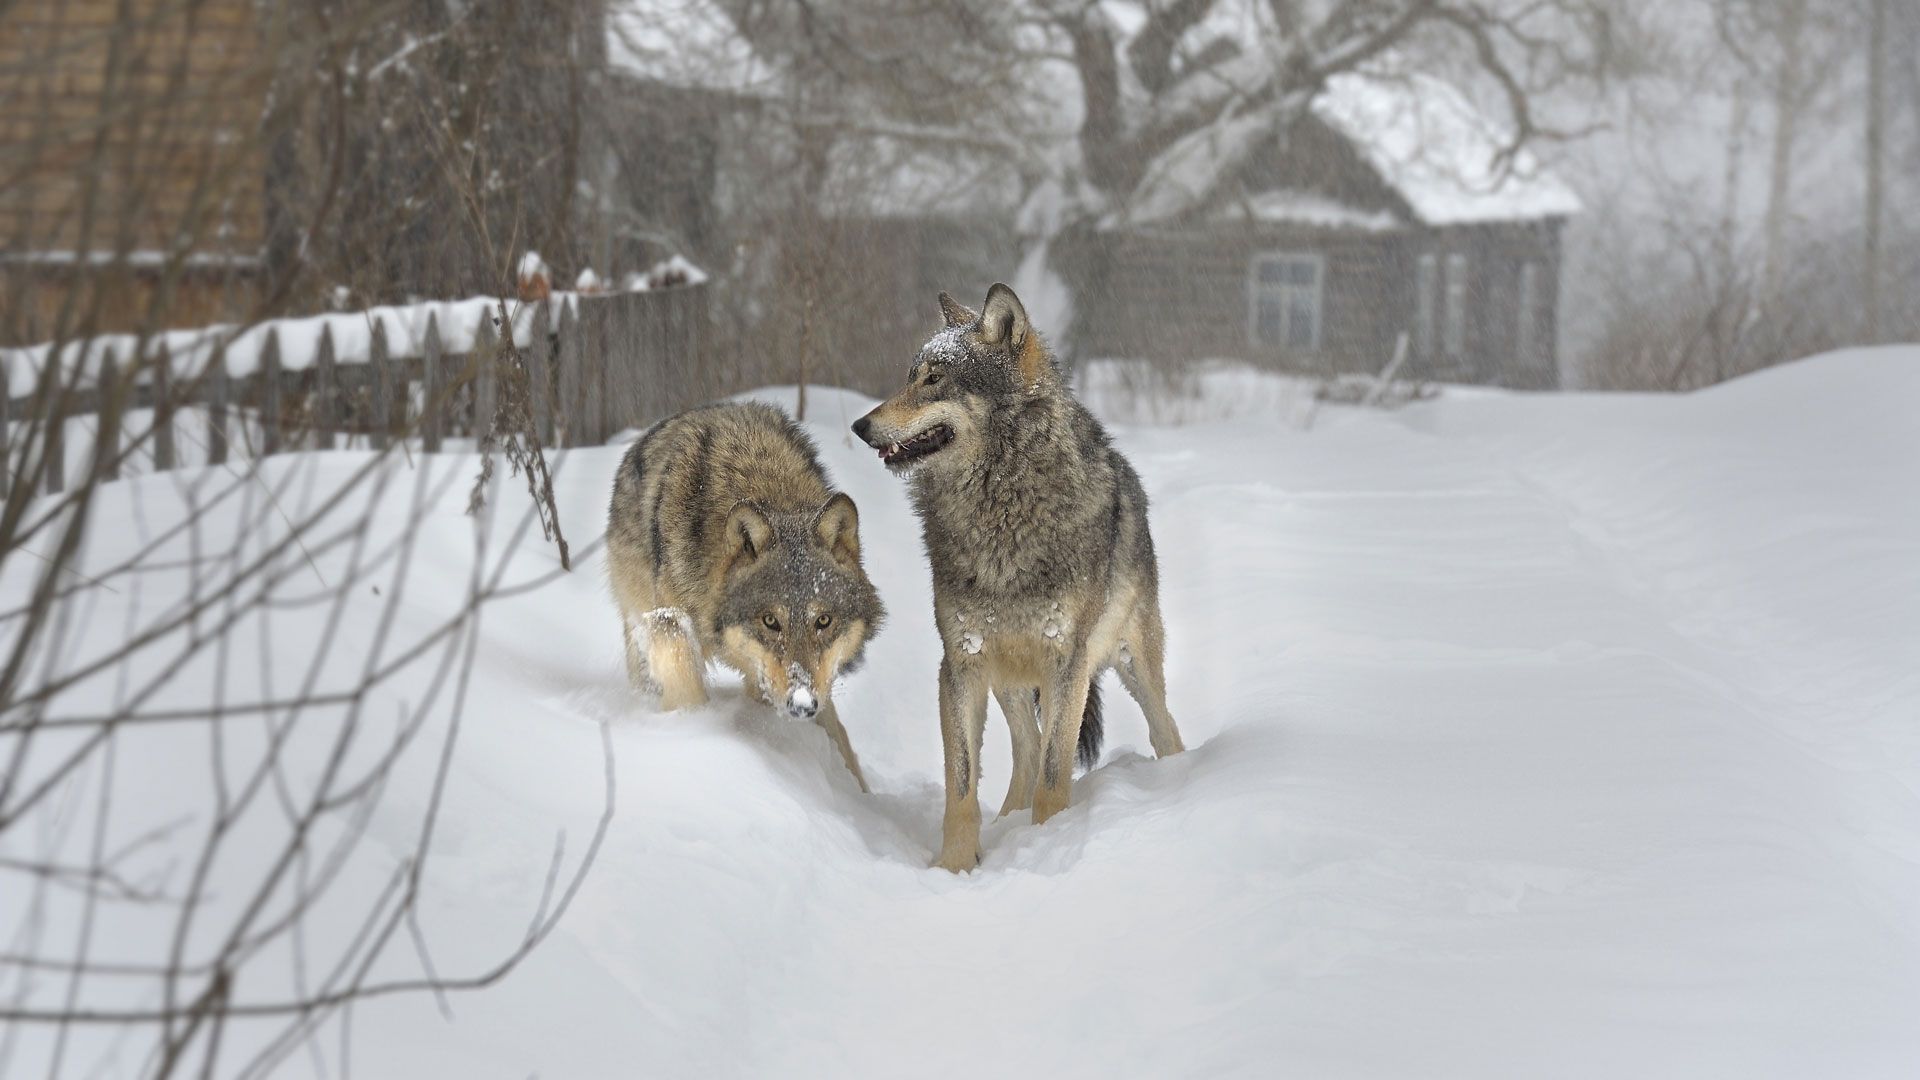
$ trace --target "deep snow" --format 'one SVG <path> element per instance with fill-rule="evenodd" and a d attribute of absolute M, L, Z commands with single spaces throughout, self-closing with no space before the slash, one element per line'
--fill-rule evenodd
<path fill-rule="evenodd" d="M 1323 408 L 1311 428 L 1243 407 L 1180 425 L 1115 428 L 1150 491 L 1170 638 L 1170 699 L 1190 751 L 1154 762 L 1137 709 L 1109 684 L 1109 751 L 1060 817 L 1037 829 L 1021 813 L 987 827 L 983 866 L 966 878 L 931 869 L 941 803 L 928 577 L 904 491 L 844 429 L 868 404 L 844 392 L 809 390 L 809 419 L 834 477 L 859 503 L 867 562 L 893 618 L 836 698 L 876 794 L 861 796 L 820 731 L 744 703 L 726 677 L 711 709 L 660 716 L 628 691 L 597 554 L 556 585 L 500 602 L 485 617 L 423 923 L 441 970 L 476 968 L 517 941 L 538 902 L 555 829 L 568 829 L 570 860 L 601 808 L 600 724 L 612 725 L 619 805 L 599 860 L 558 933 L 498 987 L 452 998 L 449 1021 L 427 996 L 386 999 L 353 1012 L 352 1076 L 1040 1075 L 1898 1077 L 1920 1070 L 1920 410 L 1920 348 L 1824 356 L 1686 397 L 1576 397 L 1460 391 L 1393 413 Z M 466 456 L 419 460 L 454 481 L 419 527 L 426 544 L 404 621 L 425 626 L 467 581 Z M 562 454 L 556 488 L 576 548 L 599 533 L 618 446 Z M 158 803 L 187 798 L 207 749 L 142 732 L 118 768 Z M 88 557 L 106 562 L 175 489 L 167 477 L 115 485 Z M 362 857 L 384 869 L 412 843 L 421 794 L 398 788 L 375 816 Z M 264 651 L 296 673 L 317 631 L 287 612 Z M 274 467 L 307 475 L 289 491 L 319 491 L 365 459 L 345 452 Z M 1009 767 L 998 711 L 989 716 L 983 804 L 996 807 Z M 146 929 L 133 922 L 99 930 L 105 956 L 152 955 Z M 101 595 L 90 612 L 103 642 L 123 624 L 127 596 Z M 340 1040 L 331 1036 L 285 1071 L 338 1070 Z M 547 573 L 554 558 L 536 545 L 514 556 L 509 580 Z M 377 706 L 420 692 L 423 671 L 381 690 Z M 0 888 L 0 932 L 18 925 L 20 896 Z M 4 567 L 0 597 L 16 602 L 28 568 Z M 383 512 L 394 530 L 414 478 L 410 472 Z M 1206 383 L 1250 401 L 1261 379 Z M 45 1050 L 49 1032 L 30 1030 L 18 1064 Z"/>

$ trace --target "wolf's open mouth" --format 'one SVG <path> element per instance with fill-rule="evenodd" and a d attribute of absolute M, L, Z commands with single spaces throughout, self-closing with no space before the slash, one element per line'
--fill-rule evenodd
<path fill-rule="evenodd" d="M 944 424 L 939 424 L 909 439 L 877 448 L 880 456 L 887 466 L 893 467 L 911 463 L 941 450 L 951 442 L 954 436 L 952 428 Z"/>

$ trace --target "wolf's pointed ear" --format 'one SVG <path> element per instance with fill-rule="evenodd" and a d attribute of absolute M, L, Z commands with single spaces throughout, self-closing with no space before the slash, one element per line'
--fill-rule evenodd
<path fill-rule="evenodd" d="M 771 522 L 759 508 L 746 500 L 736 504 L 730 512 L 725 527 L 729 555 L 728 572 L 751 564 L 767 552 L 774 539 L 774 531 Z"/>
<path fill-rule="evenodd" d="M 943 291 L 938 294 L 938 300 L 947 329 L 971 325 L 979 320 L 977 314 L 959 303 L 949 294 Z"/>
<path fill-rule="evenodd" d="M 859 568 L 860 548 L 858 533 L 858 512 L 853 500 L 842 491 L 833 495 L 819 510 L 813 522 L 814 535 L 836 563 L 851 572 Z"/>
<path fill-rule="evenodd" d="M 1012 289 L 1003 283 L 995 283 L 988 291 L 980 319 L 982 340 L 989 344 L 1005 344 L 1018 357 L 1030 334 L 1030 327 L 1024 307 Z"/>

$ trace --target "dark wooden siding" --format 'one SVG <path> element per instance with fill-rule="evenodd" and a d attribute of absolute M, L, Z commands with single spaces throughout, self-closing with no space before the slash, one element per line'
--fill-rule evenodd
<path fill-rule="evenodd" d="M 262 155 L 254 134 L 271 69 L 262 59 L 252 0 L 207 0 L 187 6 L 150 0 L 25 0 L 0 7 L 0 167 L 0 250 L 15 252 L 127 247 L 162 251 L 175 245 L 185 230 L 203 239 L 198 249 L 255 255 L 262 244 Z M 99 205 L 132 210 L 89 220 L 82 210 L 89 190 Z M 212 212 L 196 203 L 211 194 L 219 204 Z"/>
<path fill-rule="evenodd" d="M 1558 388 L 1556 347 L 1559 264 L 1559 221 L 1535 223 L 1502 223 L 1424 230 L 1410 242 L 1437 255 L 1465 254 L 1468 261 L 1465 349 L 1458 355 L 1416 355 L 1416 371 L 1429 378 L 1532 389 Z M 1537 266 L 1532 313 L 1520 311 L 1522 273 L 1529 262 Z M 1530 356 L 1519 356 L 1522 318 L 1534 319 L 1535 345 Z M 1445 278 L 1443 273 L 1439 292 L 1444 296 Z"/>
<path fill-rule="evenodd" d="M 1114 236 L 1105 297 L 1093 298 L 1089 313 L 1087 351 L 1092 356 L 1135 356 L 1162 359 L 1225 357 L 1288 370 L 1324 373 L 1378 369 L 1390 353 L 1399 320 L 1411 304 L 1410 272 L 1402 265 L 1400 234 L 1305 228 L 1210 226 L 1198 229 Z M 1255 346 L 1251 340 L 1249 276 L 1254 257 L 1268 253 L 1311 253 L 1326 260 L 1322 284 L 1320 349 L 1306 353 Z"/>
<path fill-rule="evenodd" d="M 1277 225 L 1210 225 L 1106 235 L 1108 260 L 1104 293 L 1087 301 L 1087 355 L 1180 359 L 1230 358 L 1280 370 L 1317 374 L 1377 371 L 1387 363 L 1400 332 L 1417 342 L 1417 259 L 1430 252 L 1443 269 L 1435 284 L 1436 347 L 1443 342 L 1447 255 L 1466 256 L 1463 348 L 1455 356 L 1438 347 L 1430 355 L 1415 349 L 1408 370 L 1415 377 L 1538 388 L 1558 386 L 1554 349 L 1559 265 L 1559 225 L 1506 223 L 1436 229 L 1414 228 L 1380 231 Z M 1252 341 L 1249 277 L 1255 256 L 1268 253 L 1309 253 L 1323 257 L 1320 348 L 1307 352 L 1257 345 Z M 1517 358 L 1521 267 L 1536 261 L 1536 351 L 1532 358 Z"/>

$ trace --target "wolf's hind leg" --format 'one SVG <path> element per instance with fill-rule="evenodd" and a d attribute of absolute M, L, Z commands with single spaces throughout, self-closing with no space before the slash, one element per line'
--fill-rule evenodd
<path fill-rule="evenodd" d="M 838 749 L 848 769 L 863 793 L 870 791 L 862 772 L 846 731 L 837 715 L 837 709 L 829 696 L 824 700 L 814 719 L 826 732 Z"/>
<path fill-rule="evenodd" d="M 1163 758 L 1182 751 L 1184 746 L 1172 716 L 1167 708 L 1164 669 L 1164 631 L 1156 605 L 1144 601 L 1123 631 L 1111 660 L 1125 687 L 1141 708 L 1148 722 L 1150 740 L 1157 757 Z"/>
<path fill-rule="evenodd" d="M 664 607 L 647 612 L 640 617 L 646 642 L 646 665 L 651 678 L 660 685 L 661 709 L 669 711 L 707 704 L 707 695 L 704 676 L 705 665 L 690 619 L 683 609 Z"/>
<path fill-rule="evenodd" d="M 1022 688 L 1011 690 L 995 687 L 994 695 L 1010 730 L 1013 759 L 1012 773 L 1007 793 L 999 814 L 1004 816 L 1012 811 L 1031 808 L 1039 764 L 1041 743 L 1037 712 L 1037 691 Z"/>
<path fill-rule="evenodd" d="M 1078 649 L 1073 658 L 1047 677 L 1040 691 L 1040 711 L 1043 721 L 1040 771 L 1033 798 L 1033 821 L 1037 826 L 1069 806 L 1079 734 L 1091 686 L 1093 671 L 1086 662 L 1083 651 Z"/>

